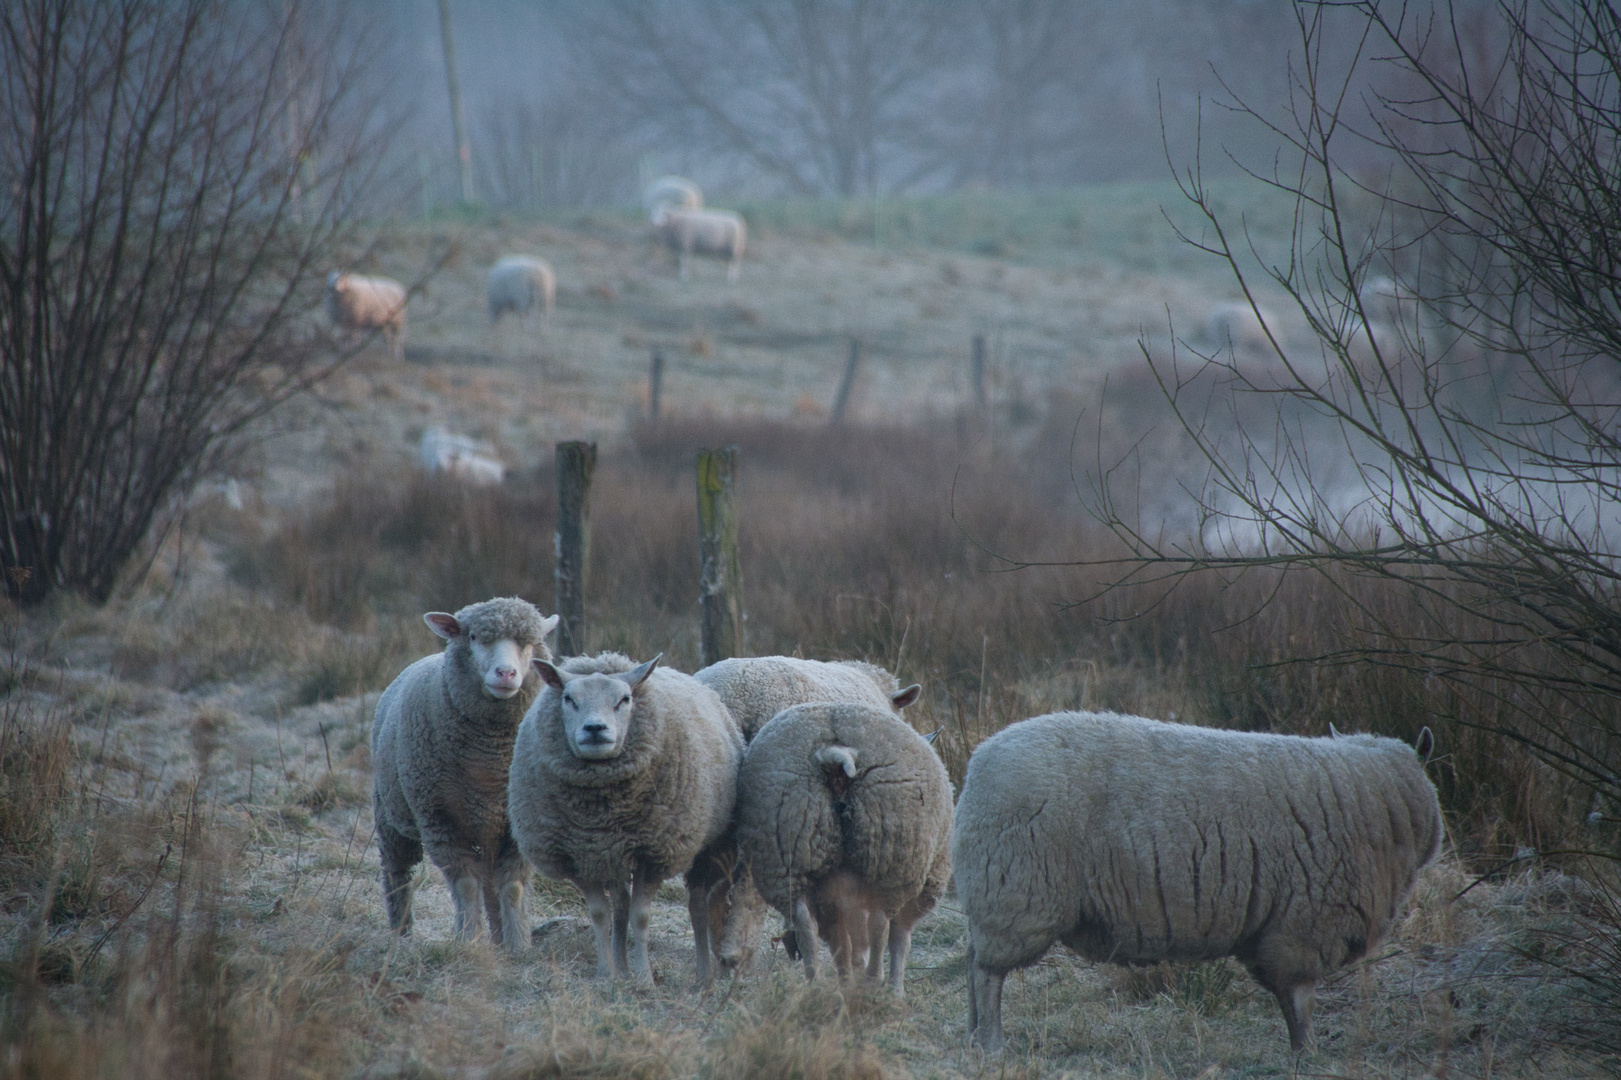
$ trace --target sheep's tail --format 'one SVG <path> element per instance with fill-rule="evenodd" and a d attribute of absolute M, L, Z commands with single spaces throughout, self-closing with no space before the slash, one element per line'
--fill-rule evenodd
<path fill-rule="evenodd" d="M 856 751 L 848 747 L 837 745 L 820 748 L 814 755 L 814 761 L 822 769 L 824 778 L 830 792 L 835 799 L 841 798 L 848 790 L 857 773 Z"/>
<path fill-rule="evenodd" d="M 820 748 L 814 756 L 814 760 L 826 771 L 842 771 L 846 778 L 853 779 L 856 775 L 856 751 L 848 747 L 837 745 Z"/>

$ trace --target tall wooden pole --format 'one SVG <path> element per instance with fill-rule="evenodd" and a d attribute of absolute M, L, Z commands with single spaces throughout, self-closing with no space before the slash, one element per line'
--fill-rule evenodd
<path fill-rule="evenodd" d="M 463 203 L 470 204 L 474 201 L 471 155 L 455 57 L 449 0 L 438 0 L 453 130 L 460 167 L 461 197 Z"/>
<path fill-rule="evenodd" d="M 986 374 L 986 339 L 984 333 L 973 334 L 970 368 L 970 381 L 974 404 L 977 410 L 983 412 L 987 405 Z"/>
<path fill-rule="evenodd" d="M 831 420 L 835 425 L 844 422 L 846 411 L 857 375 L 860 362 L 860 348 L 858 339 L 851 337 L 847 361 L 836 394 L 832 409 Z"/>
<path fill-rule="evenodd" d="M 734 445 L 699 451 L 697 458 L 697 489 L 700 538 L 701 665 L 706 666 L 743 653 L 742 582 L 737 540 L 738 524 L 734 495 L 738 448 Z"/>
<path fill-rule="evenodd" d="M 649 376 L 649 419 L 655 422 L 659 420 L 661 407 L 662 380 L 664 371 L 665 361 L 661 350 L 655 348 L 652 353 Z"/>
<path fill-rule="evenodd" d="M 558 487 L 558 506 L 555 579 L 557 612 L 560 617 L 557 638 L 559 656 L 579 655 L 587 649 L 584 600 L 589 578 L 590 533 L 589 514 L 589 488 L 596 461 L 595 442 L 569 441 L 556 444 L 556 463 Z"/>

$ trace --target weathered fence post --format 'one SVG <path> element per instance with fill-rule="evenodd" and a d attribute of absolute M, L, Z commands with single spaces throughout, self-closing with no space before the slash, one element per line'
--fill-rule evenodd
<path fill-rule="evenodd" d="M 649 377 L 649 419 L 656 422 L 660 417 L 662 381 L 665 363 L 661 350 L 654 348 L 651 358 Z"/>
<path fill-rule="evenodd" d="M 586 650 L 586 634 L 584 600 L 589 577 L 590 530 L 589 519 L 589 488 L 596 461 L 595 442 L 569 441 L 556 444 L 556 463 L 558 487 L 558 515 L 555 541 L 556 563 L 555 575 L 557 612 L 560 618 L 557 634 L 557 656 L 579 655 Z"/>
<path fill-rule="evenodd" d="M 860 361 L 860 348 L 858 339 L 851 337 L 849 344 L 848 359 L 838 387 L 831 415 L 831 423 L 838 424 L 844 422 L 845 414 L 855 381 Z"/>
<path fill-rule="evenodd" d="M 700 537 L 701 665 L 706 666 L 743 653 L 744 645 L 741 571 L 737 545 L 738 525 L 734 494 L 738 448 L 734 445 L 699 451 L 697 458 L 697 490 Z"/>
<path fill-rule="evenodd" d="M 975 333 L 972 339 L 970 370 L 970 381 L 974 405 L 977 410 L 983 412 L 987 406 L 986 373 L 986 339 L 984 333 Z"/>

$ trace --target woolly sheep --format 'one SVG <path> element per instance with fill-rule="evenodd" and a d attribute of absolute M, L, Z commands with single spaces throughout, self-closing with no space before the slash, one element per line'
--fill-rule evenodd
<path fill-rule="evenodd" d="M 747 742 L 776 714 L 789 706 L 820 701 L 862 703 L 897 712 L 916 701 L 922 690 L 916 683 L 900 690 L 896 677 L 885 669 L 858 661 L 825 662 L 784 656 L 726 659 L 697 671 L 693 677 L 716 691 L 728 708 Z"/>
<path fill-rule="evenodd" d="M 643 191 L 643 204 L 653 222 L 657 224 L 657 215 L 660 207 L 675 207 L 685 209 L 700 209 L 703 205 L 702 193 L 697 184 L 680 176 L 666 175 L 651 182 Z"/>
<path fill-rule="evenodd" d="M 493 939 L 511 952 L 521 952 L 530 941 L 523 908 L 527 873 L 508 826 L 505 799 L 507 773 L 518 723 L 541 686 L 530 660 L 552 656 L 544 640 L 558 624 L 558 616 L 545 617 L 525 600 L 508 596 L 470 605 L 454 613 L 429 612 L 423 618 L 431 630 L 446 641 L 443 652 L 417 660 L 396 677 L 378 701 L 373 724 L 374 812 L 390 928 L 404 935 L 412 929 L 412 872 L 425 853 L 444 874 L 453 895 L 455 937 L 472 941 L 482 932 L 476 906 L 481 891 Z"/>
<path fill-rule="evenodd" d="M 1276 317 L 1264 307 L 1253 307 L 1246 301 L 1225 301 L 1213 306 L 1207 316 L 1205 328 L 1205 339 L 1218 350 L 1231 349 L 1238 353 L 1263 353 L 1271 351 L 1272 345 L 1268 335 L 1269 328 L 1275 336 L 1279 330 L 1279 323 Z"/>
<path fill-rule="evenodd" d="M 737 281 L 746 241 L 745 221 L 736 213 L 719 210 L 678 208 L 662 204 L 653 211 L 653 221 L 656 235 L 672 250 L 678 253 L 679 277 L 687 278 L 689 256 L 694 254 L 715 256 L 729 260 L 728 281 Z"/>
<path fill-rule="evenodd" d="M 544 260 L 528 255 L 508 255 L 498 260 L 489 272 L 487 280 L 487 302 L 490 318 L 493 324 L 506 312 L 512 312 L 522 318 L 538 308 L 548 323 L 555 301 L 556 279 L 552 267 Z"/>
<path fill-rule="evenodd" d="M 808 978 L 814 978 L 817 933 L 828 942 L 841 977 L 865 967 L 869 977 L 877 978 L 887 929 L 890 989 L 902 996 L 912 926 L 935 905 L 951 876 L 952 791 L 945 769 L 929 745 L 886 705 L 820 702 L 789 707 L 763 726 L 747 748 L 738 781 L 737 848 L 760 894 L 790 922 Z"/>
<path fill-rule="evenodd" d="M 345 331 L 381 330 L 385 344 L 396 361 L 403 359 L 406 318 L 407 294 L 403 285 L 393 279 L 377 276 L 365 276 L 347 272 L 333 271 L 328 275 L 325 299 L 327 312 L 334 325 Z"/>
<path fill-rule="evenodd" d="M 419 461 L 424 470 L 431 472 L 443 472 L 475 486 L 498 485 L 504 481 L 505 465 L 494 456 L 489 446 L 467 436 L 453 433 L 436 424 L 425 431 L 419 445 Z"/>
<path fill-rule="evenodd" d="M 524 857 L 546 876 L 571 880 L 585 896 L 596 937 L 599 977 L 628 974 L 651 982 L 647 939 L 650 903 L 663 879 L 685 873 L 700 983 L 711 978 L 711 919 L 721 917 L 728 892 L 723 866 L 730 865 L 731 823 L 743 738 L 715 692 L 681 672 L 657 667 L 659 656 L 640 665 L 614 652 L 575 658 L 556 666 L 537 658 L 534 665 L 546 684 L 519 727 L 508 788 L 513 834 Z"/>
<path fill-rule="evenodd" d="M 1411 893 L 1418 872 L 1438 856 L 1443 830 L 1435 791 L 1413 746 L 1369 734 L 1315 738 L 1207 729 L 1107 713 L 1055 713 L 1014 724 L 981 743 L 971 757 L 956 812 L 953 852 L 957 892 L 968 922 L 970 1034 L 989 1051 L 1002 1048 L 1001 989 L 1007 971 L 1033 964 L 1058 940 L 1090 960 L 1129 963 L 1237 958 L 1279 1002 L 1294 1050 L 1308 1041 L 1315 985 L 1323 976 L 1365 955 L 1386 935 Z M 1419 738 L 1419 753 L 1427 755 L 1434 742 L 1426 730 Z"/>

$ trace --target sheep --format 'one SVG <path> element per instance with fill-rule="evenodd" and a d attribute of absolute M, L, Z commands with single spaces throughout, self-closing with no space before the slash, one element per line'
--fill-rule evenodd
<path fill-rule="evenodd" d="M 713 691 L 682 672 L 657 667 L 660 656 L 641 664 L 607 651 L 594 657 L 575 657 L 558 666 L 537 658 L 534 665 L 546 684 L 519 726 L 507 793 L 513 834 L 524 857 L 546 876 L 572 881 L 585 897 L 596 938 L 599 977 L 652 981 L 648 949 L 649 907 L 659 885 L 670 876 L 685 873 L 700 984 L 712 978 L 712 919 L 723 915 L 733 841 L 731 820 L 744 741 L 727 709 Z"/>
<path fill-rule="evenodd" d="M 816 702 L 786 708 L 760 729 L 747 749 L 739 775 L 736 818 L 738 850 L 760 895 L 789 922 L 808 978 L 815 978 L 817 933 L 829 943 L 839 975 L 847 977 L 864 966 L 870 978 L 880 975 L 882 945 L 888 936 L 890 990 L 902 997 L 912 928 L 944 891 L 951 875 L 952 789 L 944 767 L 929 745 L 888 707 L 861 703 Z"/>
<path fill-rule="evenodd" d="M 653 223 L 657 225 L 657 215 L 660 207 L 675 207 L 685 209 L 700 209 L 704 205 L 700 188 L 694 182 L 678 176 L 666 175 L 651 182 L 643 191 L 643 203 Z"/>
<path fill-rule="evenodd" d="M 1443 831 L 1437 797 L 1420 761 L 1434 746 L 1427 728 L 1414 746 L 1370 734 L 1316 738 L 1207 729 L 1109 713 L 1066 712 L 1017 722 L 981 743 L 971 756 L 956 812 L 953 853 L 957 892 L 968 922 L 969 1034 L 989 1052 L 1002 1049 L 1001 991 L 1006 972 L 1035 963 L 1058 940 L 1090 960 L 1132 964 L 1236 957 L 1279 1002 L 1294 1051 L 1309 1039 L 1312 1002 L 1319 979 L 1368 953 L 1387 934 L 1412 891 L 1418 872 L 1438 857 Z"/>
<path fill-rule="evenodd" d="M 736 213 L 719 210 L 678 208 L 667 205 L 657 206 L 652 213 L 656 235 L 678 255 L 679 277 L 687 278 L 689 256 L 693 254 L 708 255 L 728 259 L 728 281 L 737 281 L 746 241 L 745 221 Z"/>
<path fill-rule="evenodd" d="M 544 260 L 528 255 L 507 255 L 498 260 L 489 272 L 487 280 L 487 305 L 492 324 L 497 323 L 503 313 L 510 311 L 522 318 L 538 308 L 548 324 L 555 304 L 556 278 L 552 267 Z"/>
<path fill-rule="evenodd" d="M 385 343 L 396 361 L 403 359 L 406 318 L 407 292 L 403 285 L 392 279 L 379 276 L 367 276 L 334 270 L 328 275 L 325 296 L 326 309 L 333 324 L 344 331 L 381 330 Z"/>
<path fill-rule="evenodd" d="M 1236 353 L 1266 353 L 1272 350 L 1272 340 L 1268 335 L 1269 329 L 1274 336 L 1278 333 L 1279 322 L 1275 316 L 1264 307 L 1253 306 L 1247 301 L 1224 301 L 1213 306 L 1207 316 L 1205 327 L 1205 340 L 1215 346 L 1217 350 L 1230 349 Z"/>
<path fill-rule="evenodd" d="M 419 444 L 419 461 L 424 471 L 445 473 L 475 486 L 499 485 L 504 481 L 505 465 L 492 454 L 487 445 L 466 436 L 452 433 L 442 426 L 436 425 L 425 431 Z"/>
<path fill-rule="evenodd" d="M 750 742 L 763 725 L 786 707 L 818 701 L 864 703 L 899 713 L 921 695 L 921 685 L 913 684 L 901 690 L 895 676 L 882 668 L 858 661 L 824 662 L 785 656 L 725 659 L 700 670 L 692 676 L 715 690 L 728 708 L 746 740 Z"/>
<path fill-rule="evenodd" d="M 509 829 L 505 799 L 507 772 L 518 724 L 542 682 L 529 661 L 552 656 L 545 639 L 559 623 L 556 615 L 546 617 L 523 599 L 505 596 L 467 606 L 454 613 L 428 612 L 423 620 L 446 644 L 442 652 L 417 660 L 396 677 L 378 700 L 373 723 L 374 815 L 382 866 L 384 897 L 390 927 L 403 936 L 412 928 L 412 876 L 425 851 L 449 882 L 454 904 L 454 934 L 460 940 L 476 940 L 482 931 L 475 903 L 482 892 L 492 938 L 512 954 L 522 952 L 530 940 L 523 907 L 528 872 Z"/>

